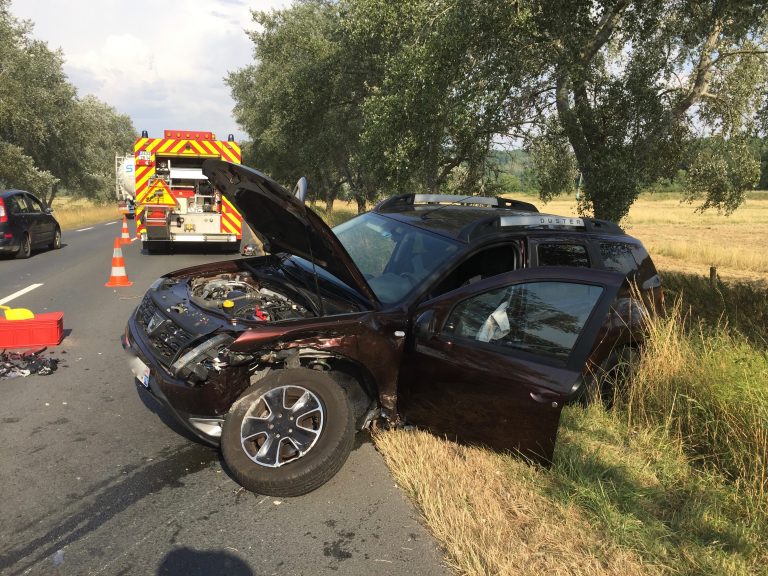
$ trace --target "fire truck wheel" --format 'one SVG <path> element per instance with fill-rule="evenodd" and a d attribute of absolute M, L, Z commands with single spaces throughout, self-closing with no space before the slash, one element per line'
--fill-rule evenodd
<path fill-rule="evenodd" d="M 20 247 L 17 253 L 16 252 L 16 257 L 20 259 L 25 259 L 30 257 L 31 253 L 31 238 L 28 232 L 24 234 L 22 238 Z"/>
<path fill-rule="evenodd" d="M 347 394 L 341 386 L 325 373 L 301 368 L 277 371 L 247 389 L 233 405 L 223 425 L 221 440 L 221 447 L 224 459 L 236 480 L 247 489 L 260 494 L 275 496 L 298 496 L 314 490 L 332 478 L 344 464 L 352 448 L 354 437 L 354 420 L 352 406 Z"/>

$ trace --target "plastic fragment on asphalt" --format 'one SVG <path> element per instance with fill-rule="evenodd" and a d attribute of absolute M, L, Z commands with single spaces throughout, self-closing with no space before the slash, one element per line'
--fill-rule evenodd
<path fill-rule="evenodd" d="M 54 566 L 58 566 L 64 563 L 64 551 L 63 549 L 59 549 L 54 553 L 52 558 L 53 564 Z"/>
<path fill-rule="evenodd" d="M 4 350 L 0 350 L 0 379 L 7 379 L 27 376 L 31 374 L 35 374 L 43 376 L 53 374 L 58 368 L 59 359 L 44 355 L 46 347 L 39 347 L 34 349 L 21 352 L 15 352 Z"/>

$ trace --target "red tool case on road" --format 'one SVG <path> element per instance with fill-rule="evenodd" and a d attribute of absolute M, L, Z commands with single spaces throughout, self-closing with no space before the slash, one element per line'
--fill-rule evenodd
<path fill-rule="evenodd" d="M 57 345 L 63 340 L 63 312 L 53 312 L 49 313 L 36 314 L 34 318 L 22 320 L 7 320 L 0 317 L 0 348 L 21 348 L 46 345 Z"/>

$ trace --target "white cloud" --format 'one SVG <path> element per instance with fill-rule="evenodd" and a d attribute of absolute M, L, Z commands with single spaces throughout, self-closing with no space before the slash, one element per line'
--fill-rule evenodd
<path fill-rule="evenodd" d="M 231 114 L 233 103 L 223 78 L 228 73 L 252 62 L 252 45 L 245 32 L 255 27 L 249 10 L 266 10 L 288 6 L 291 0 L 266 0 L 246 2 L 239 0 L 164 0 L 153 2 L 145 0 L 70 0 L 66 2 L 51 0 L 13 0 L 11 10 L 17 17 L 35 22 L 34 36 L 47 42 L 51 48 L 61 48 L 65 58 L 65 71 L 81 95 L 92 93 L 130 116 L 138 130 L 146 129 L 154 136 L 160 135 L 165 128 L 215 131 L 220 138 L 231 132 L 242 137 Z"/>

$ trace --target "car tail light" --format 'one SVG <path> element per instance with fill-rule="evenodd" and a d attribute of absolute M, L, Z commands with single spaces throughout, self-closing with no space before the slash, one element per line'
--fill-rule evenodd
<path fill-rule="evenodd" d="M 0 199 L 0 223 L 5 223 L 9 220 L 8 219 L 5 207 L 4 201 L 1 197 Z"/>

